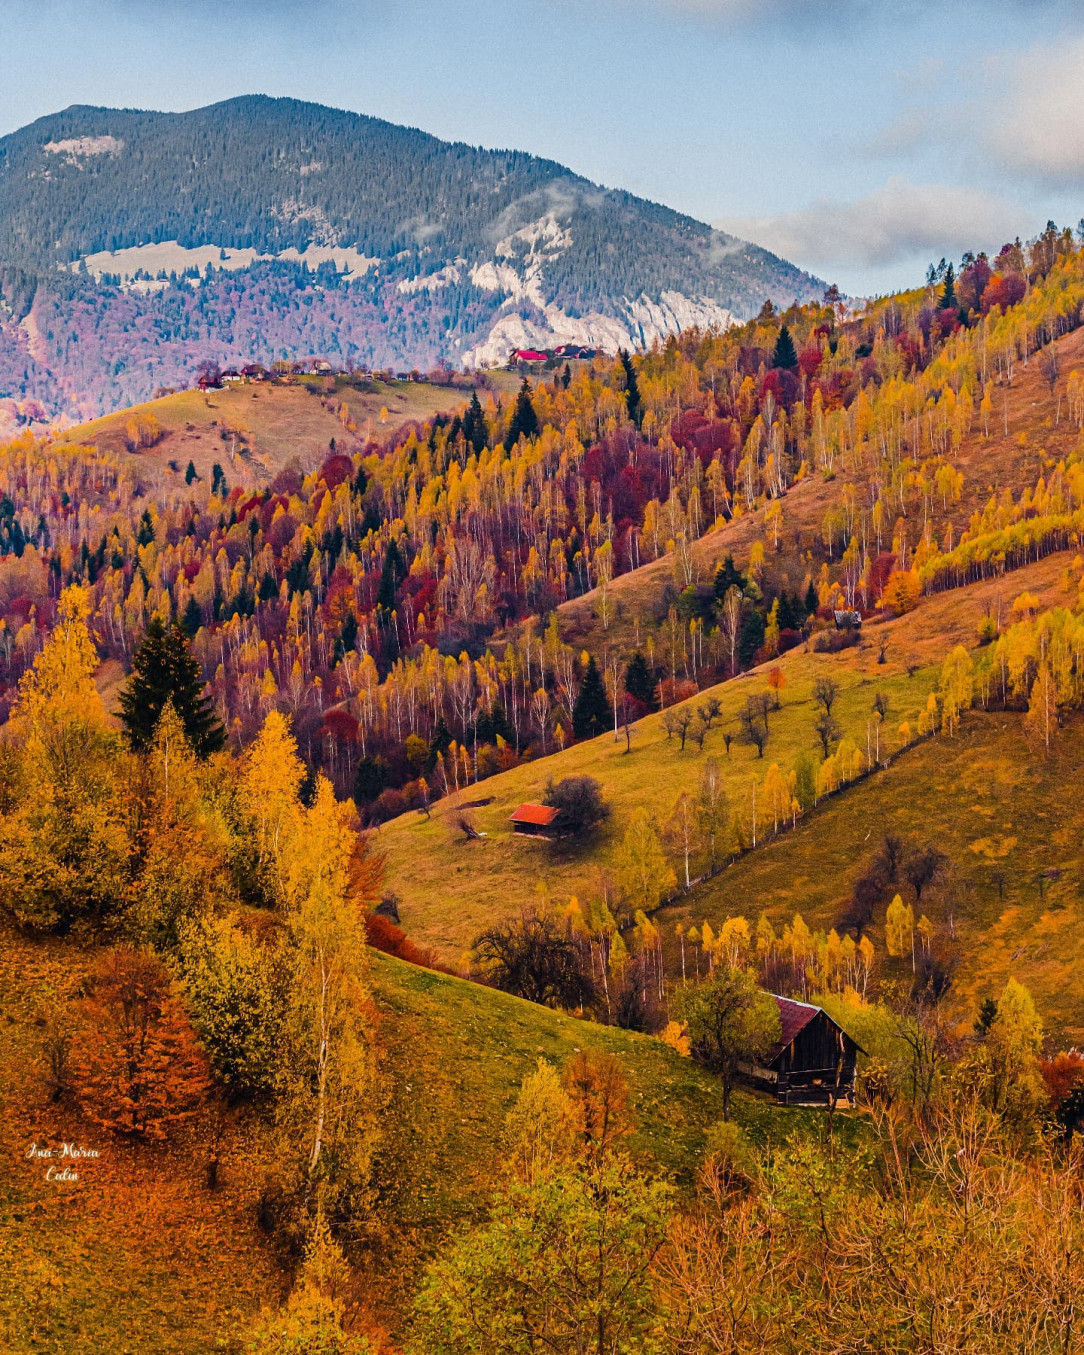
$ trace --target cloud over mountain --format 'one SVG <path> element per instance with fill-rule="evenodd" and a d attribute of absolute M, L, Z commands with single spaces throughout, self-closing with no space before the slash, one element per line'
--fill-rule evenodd
<path fill-rule="evenodd" d="M 800 210 L 771 217 L 729 219 L 719 225 L 813 268 L 828 272 L 844 264 L 880 267 L 920 256 L 957 255 L 966 249 L 995 246 L 1021 229 L 1020 215 L 991 195 L 977 189 L 941 184 L 911 184 L 898 177 L 890 179 L 883 187 L 853 202 L 819 200 Z"/>

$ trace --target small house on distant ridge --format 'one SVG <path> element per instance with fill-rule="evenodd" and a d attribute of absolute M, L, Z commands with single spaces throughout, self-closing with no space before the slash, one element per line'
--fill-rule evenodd
<path fill-rule="evenodd" d="M 753 1084 L 772 1093 L 781 1104 L 827 1104 L 833 1100 L 853 1099 L 857 1054 L 863 1051 L 823 1008 L 772 994 L 779 1011 L 781 1031 L 780 1039 L 761 1065 L 750 1067 L 745 1073 Z"/>
<path fill-rule="evenodd" d="M 521 835 L 544 836 L 552 826 L 559 813 L 557 808 L 536 804 L 526 803 L 520 805 L 509 818 L 513 826 L 513 833 Z"/>

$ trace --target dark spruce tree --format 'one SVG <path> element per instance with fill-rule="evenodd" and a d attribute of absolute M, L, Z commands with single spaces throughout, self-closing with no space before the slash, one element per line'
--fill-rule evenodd
<path fill-rule="evenodd" d="M 359 630 L 357 619 L 353 611 L 349 611 L 342 625 L 339 638 L 336 643 L 336 662 L 341 661 L 345 654 L 354 650 Z"/>
<path fill-rule="evenodd" d="M 405 574 L 401 556 L 396 544 L 394 540 L 389 542 L 385 556 L 377 596 L 377 604 L 388 613 L 396 608 L 396 592 L 398 584 Z"/>
<path fill-rule="evenodd" d="M 595 660 L 592 656 L 588 664 L 577 700 L 573 710 L 573 733 L 577 739 L 592 738 L 602 733 L 609 725 L 610 709 L 603 681 Z"/>
<path fill-rule="evenodd" d="M 525 377 L 517 398 L 510 425 L 504 442 L 505 450 L 510 451 L 522 434 L 526 438 L 531 438 L 538 433 L 538 418 L 531 399 L 531 386 Z"/>
<path fill-rule="evenodd" d="M 781 328 L 776 342 L 773 357 L 773 368 L 793 370 L 798 366 L 798 359 L 794 343 L 788 327 L 784 324 Z"/>
<path fill-rule="evenodd" d="M 761 610 L 754 608 L 748 612 L 743 621 L 739 635 L 738 652 L 740 665 L 744 668 L 748 668 L 755 662 L 757 654 L 764 642 L 765 634 L 765 616 Z"/>
<path fill-rule="evenodd" d="M 747 586 L 747 581 L 744 575 L 736 569 L 731 554 L 727 556 L 718 568 L 714 582 L 714 590 L 716 598 L 720 601 L 724 599 L 731 586 L 737 587 L 740 593 L 744 593 Z"/>
<path fill-rule="evenodd" d="M 957 304 L 955 289 L 955 274 L 953 266 L 950 262 L 944 276 L 944 284 L 939 303 L 939 310 L 956 310 Z"/>
<path fill-rule="evenodd" d="M 631 356 L 627 350 L 620 350 L 619 355 L 624 374 L 626 407 L 629 419 L 639 428 L 642 421 L 642 405 L 635 368 Z"/>
<path fill-rule="evenodd" d="M 488 434 L 488 427 L 475 389 L 462 420 L 462 430 L 466 444 L 478 455 L 486 448 Z"/>
<path fill-rule="evenodd" d="M 626 669 L 624 684 L 627 693 L 650 710 L 655 708 L 655 684 L 643 653 L 637 650 L 632 656 Z"/>
<path fill-rule="evenodd" d="M 171 701 L 182 723 L 187 737 L 198 757 L 204 758 L 219 750 L 225 742 L 225 729 L 215 715 L 212 701 L 205 693 L 205 686 L 199 664 L 191 653 L 185 635 L 177 625 L 166 626 L 156 616 L 147 626 L 143 639 L 133 659 L 131 678 L 120 695 L 122 719 L 132 746 L 138 750 L 149 748 L 166 702 Z"/>
<path fill-rule="evenodd" d="M 816 614 L 819 608 L 819 603 L 818 594 L 815 586 L 811 579 L 806 592 L 804 604 L 806 615 L 809 616 Z"/>
<path fill-rule="evenodd" d="M 202 611 L 194 596 L 190 595 L 182 616 L 180 623 L 181 628 L 189 640 L 194 639 L 203 623 Z"/>
<path fill-rule="evenodd" d="M 388 762 L 381 756 L 370 756 L 366 755 L 359 760 L 355 773 L 353 795 L 355 802 L 359 804 L 370 804 L 391 784 Z"/>
<path fill-rule="evenodd" d="M 191 459 L 186 467 L 185 478 L 186 484 L 191 485 L 198 477 L 193 461 Z"/>

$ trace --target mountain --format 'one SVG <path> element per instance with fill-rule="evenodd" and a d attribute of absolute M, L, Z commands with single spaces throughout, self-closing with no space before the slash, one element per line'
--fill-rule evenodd
<path fill-rule="evenodd" d="M 251 95 L 180 115 L 74 106 L 0 139 L 0 384 L 9 421 L 96 415 L 190 380 L 199 361 L 273 360 L 321 353 L 339 364 L 403 368 L 497 364 L 518 346 L 574 342 L 603 347 L 640 346 L 694 324 L 720 326 L 757 312 L 765 300 L 808 300 L 822 284 L 766 251 L 657 204 L 591 183 L 560 165 L 519 152 L 482 150 L 360 115 L 296 101 Z"/>

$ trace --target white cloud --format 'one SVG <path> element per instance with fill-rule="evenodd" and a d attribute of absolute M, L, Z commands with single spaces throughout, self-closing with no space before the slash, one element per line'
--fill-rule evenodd
<path fill-rule="evenodd" d="M 1046 182 L 1063 185 L 1066 179 L 1084 182 L 1084 96 L 1081 89 L 1084 72 L 1084 38 L 1079 37 L 1058 43 L 1039 43 L 1018 56 L 1000 58 L 991 66 L 989 84 L 994 92 L 984 102 L 982 121 L 987 128 L 986 140 L 994 156 L 1005 167 L 1029 173 Z"/>
<path fill-rule="evenodd" d="M 853 202 L 821 200 L 799 210 L 772 217 L 732 219 L 715 223 L 721 228 L 762 245 L 800 265 L 822 273 L 838 268 L 878 269 L 917 258 L 956 257 L 965 250 L 997 247 L 1021 228 L 1020 214 L 998 199 L 979 190 L 951 185 L 913 184 L 894 177 L 881 188 Z"/>

